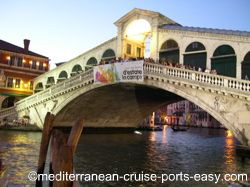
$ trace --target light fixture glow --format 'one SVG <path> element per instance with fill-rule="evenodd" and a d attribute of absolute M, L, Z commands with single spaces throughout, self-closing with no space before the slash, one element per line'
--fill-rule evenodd
<path fill-rule="evenodd" d="M 147 21 L 143 19 L 139 19 L 131 22 L 127 27 L 125 33 L 125 38 L 129 40 L 138 41 L 144 41 L 147 37 L 151 31 L 151 27 L 148 21 Z"/>
<path fill-rule="evenodd" d="M 227 133 L 226 137 L 229 138 L 233 137 L 234 136 L 232 131 L 231 130 L 227 130 L 226 133 Z"/>
<path fill-rule="evenodd" d="M 28 88 L 28 84 L 24 84 L 24 88 Z"/>

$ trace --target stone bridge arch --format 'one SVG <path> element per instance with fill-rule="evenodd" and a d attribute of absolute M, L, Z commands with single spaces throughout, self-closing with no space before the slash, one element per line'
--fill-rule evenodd
<path fill-rule="evenodd" d="M 56 115 L 55 126 L 71 126 L 78 117 L 82 116 L 86 117 L 87 127 L 129 127 L 133 128 L 138 127 L 139 123 L 149 114 L 163 106 L 184 99 L 186 99 L 192 102 L 206 111 L 227 128 L 233 131 L 236 137 L 242 142 L 248 144 L 246 137 L 244 133 L 249 131 L 248 126 L 240 123 L 246 122 L 244 118 L 249 115 L 249 107 L 246 102 L 236 101 L 229 95 L 224 95 L 220 93 L 216 93 L 201 89 L 190 86 L 185 87 L 181 84 L 172 84 L 168 82 L 151 79 L 147 79 L 142 83 L 130 83 L 102 85 L 91 84 L 84 88 L 68 95 L 66 101 L 64 97 L 62 102 L 59 101 L 60 104 L 51 111 Z"/>

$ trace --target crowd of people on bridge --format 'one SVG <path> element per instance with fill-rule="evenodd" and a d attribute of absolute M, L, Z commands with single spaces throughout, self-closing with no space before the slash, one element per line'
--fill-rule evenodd
<path fill-rule="evenodd" d="M 217 73 L 217 72 L 214 68 L 213 70 L 207 69 L 202 69 L 201 67 L 193 66 L 189 64 L 185 65 L 186 64 L 174 63 L 165 59 L 160 59 L 159 62 L 159 64 L 166 65 L 166 66 L 179 68 L 191 70 L 201 72 L 210 73 L 216 75 Z"/>
<path fill-rule="evenodd" d="M 116 63 L 123 62 L 127 62 L 143 60 L 146 63 L 152 63 L 164 65 L 170 67 L 172 67 L 186 69 L 194 71 L 203 72 L 212 74 L 217 75 L 217 72 L 214 68 L 213 70 L 207 69 L 203 69 L 200 67 L 193 66 L 188 64 L 188 65 L 178 63 L 169 61 L 165 59 L 155 60 L 152 58 L 138 58 L 140 57 L 134 58 L 128 58 L 124 59 L 120 57 L 111 59 L 107 60 L 103 60 L 103 58 L 99 63 L 100 65 Z"/>

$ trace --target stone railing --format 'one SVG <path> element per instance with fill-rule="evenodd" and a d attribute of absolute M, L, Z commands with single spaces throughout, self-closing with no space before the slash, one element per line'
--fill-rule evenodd
<path fill-rule="evenodd" d="M 171 67 L 166 66 L 157 64 L 153 64 L 145 63 L 144 66 L 145 75 L 149 74 L 153 74 L 165 77 L 170 77 L 183 80 L 186 81 L 190 81 L 198 83 L 198 84 L 215 87 L 222 88 L 226 90 L 234 91 L 243 93 L 248 94 L 250 94 L 250 81 L 244 80 L 223 76 L 206 73 L 202 72 L 194 71 L 186 69 Z"/>
<path fill-rule="evenodd" d="M 194 84 L 202 85 L 209 88 L 214 87 L 221 89 L 226 90 L 233 92 L 240 92 L 241 94 L 245 94 L 250 95 L 250 81 L 236 79 L 234 78 L 217 75 L 180 68 L 171 67 L 158 64 L 150 63 L 144 63 L 144 76 L 146 77 L 151 75 L 156 76 L 164 78 L 169 78 L 181 81 L 189 82 L 189 84 Z M 28 106 L 48 100 L 58 94 L 65 92 L 66 90 L 70 90 L 76 88 L 80 85 L 87 84 L 92 84 L 94 79 L 93 74 L 93 68 L 79 74 L 54 85 L 44 90 L 26 98 L 16 103 L 16 109 L 19 110 L 24 107 Z"/>
<path fill-rule="evenodd" d="M 36 101 L 38 101 L 42 102 L 47 99 L 54 95 L 61 93 L 68 89 L 74 89 L 72 88 L 77 87 L 78 84 L 81 84 L 87 81 L 93 81 L 93 69 L 90 69 L 90 70 L 83 72 L 61 82 L 54 85 L 48 88 L 43 91 L 39 92 L 20 101 L 16 103 L 17 110 L 18 109 L 20 108 L 18 107 L 26 104 L 31 105 L 38 102 Z"/>
<path fill-rule="evenodd" d="M 15 115 L 17 114 L 16 107 L 14 106 L 6 109 L 4 109 L 0 110 L 0 119 L 1 119 L 8 116 Z"/>

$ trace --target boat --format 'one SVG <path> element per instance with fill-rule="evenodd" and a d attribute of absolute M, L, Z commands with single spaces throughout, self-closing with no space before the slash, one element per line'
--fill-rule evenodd
<path fill-rule="evenodd" d="M 163 130 L 162 127 L 158 126 L 151 127 L 145 126 L 143 127 L 138 128 L 138 130 L 145 131 L 162 131 Z"/>
<path fill-rule="evenodd" d="M 38 127 L 34 125 L 20 126 L 12 125 L 8 125 L 6 126 L 0 126 L 0 130 L 4 130 L 17 131 L 40 131 L 42 130 Z"/>
<path fill-rule="evenodd" d="M 142 134 L 140 131 L 134 131 L 135 134 L 143 135 Z"/>
<path fill-rule="evenodd" d="M 181 127 L 177 125 L 175 125 L 171 127 L 174 132 L 181 131 L 187 131 L 187 128 L 185 127 Z"/>

